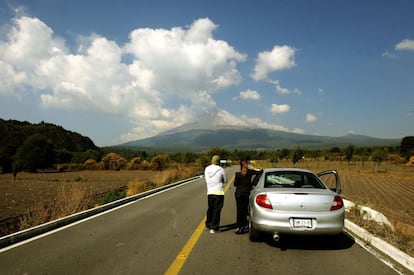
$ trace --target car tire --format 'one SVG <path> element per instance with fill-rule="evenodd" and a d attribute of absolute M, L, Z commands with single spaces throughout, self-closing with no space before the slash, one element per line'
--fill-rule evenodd
<path fill-rule="evenodd" d="M 261 240 L 261 233 L 253 227 L 251 223 L 250 222 L 249 228 L 250 226 L 249 231 L 249 238 L 251 242 L 257 242 Z"/>

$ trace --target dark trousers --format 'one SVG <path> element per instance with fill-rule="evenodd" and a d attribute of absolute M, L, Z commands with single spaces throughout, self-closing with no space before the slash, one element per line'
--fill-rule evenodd
<path fill-rule="evenodd" d="M 237 211 L 237 224 L 239 228 L 246 227 L 248 224 L 247 216 L 248 214 L 249 194 L 250 193 L 240 193 L 236 192 L 235 195 Z"/>
<path fill-rule="evenodd" d="M 224 203 L 224 195 L 208 195 L 208 207 L 206 219 L 206 227 L 210 229 L 218 230 L 220 221 L 221 211 L 223 207 Z"/>

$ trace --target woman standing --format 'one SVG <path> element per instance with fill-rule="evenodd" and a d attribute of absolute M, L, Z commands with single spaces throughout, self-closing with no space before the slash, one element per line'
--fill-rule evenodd
<path fill-rule="evenodd" d="M 237 234 L 243 234 L 249 231 L 247 218 L 248 212 L 249 197 L 253 184 L 252 180 L 253 176 L 261 173 L 261 171 L 257 171 L 252 169 L 248 169 L 247 160 L 241 160 L 240 163 L 241 167 L 241 171 L 236 173 L 234 182 L 234 186 L 236 187 L 235 195 L 237 211 L 237 221 L 238 229 L 234 232 Z"/>
<path fill-rule="evenodd" d="M 219 227 L 221 212 L 224 202 L 224 188 L 227 181 L 227 177 L 224 169 L 219 165 L 220 157 L 216 155 L 212 157 L 211 165 L 207 166 L 205 169 L 204 175 L 207 187 L 208 203 L 208 207 L 206 217 L 206 228 L 208 228 L 210 233 L 214 233 L 219 232 Z"/>

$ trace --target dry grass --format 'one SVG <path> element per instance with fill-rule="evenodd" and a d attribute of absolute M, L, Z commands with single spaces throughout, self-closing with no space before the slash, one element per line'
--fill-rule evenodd
<path fill-rule="evenodd" d="M 155 188 L 160 187 L 171 182 L 178 181 L 178 180 L 190 177 L 196 174 L 194 169 L 190 167 L 186 166 L 186 167 L 182 166 L 178 166 L 174 168 L 162 171 L 154 175 L 151 181 L 144 181 L 135 179 L 128 182 L 127 189 L 127 196 L 135 195 L 148 190 Z"/>
<path fill-rule="evenodd" d="M 29 211 L 26 215 L 20 215 L 18 218 L 18 228 L 21 230 L 32 227 L 36 225 L 44 223 L 48 221 L 55 220 L 87 209 L 89 205 L 85 187 L 78 183 L 66 183 L 58 186 L 55 199 L 48 204 L 41 201 L 37 202 Z"/>
<path fill-rule="evenodd" d="M 178 165 L 162 171 L 125 170 L 121 171 L 82 171 L 58 173 L 19 173 L 15 181 L 12 180 L 11 174 L 0 174 L 0 236 L 11 233 L 88 209 L 96 206 L 103 202 L 104 195 L 117 190 L 125 190 L 128 196 L 135 194 L 182 179 L 187 178 L 199 173 L 198 169 L 188 165 L 184 167 Z"/>

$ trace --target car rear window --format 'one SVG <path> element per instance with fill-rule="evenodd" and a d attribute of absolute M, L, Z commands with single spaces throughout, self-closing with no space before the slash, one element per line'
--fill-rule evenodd
<path fill-rule="evenodd" d="M 269 172 L 265 174 L 265 179 L 264 188 L 276 188 L 280 187 L 289 188 L 310 188 L 325 189 L 325 186 L 319 181 L 315 175 L 309 173 L 292 171 L 286 171 L 282 172 Z"/>

